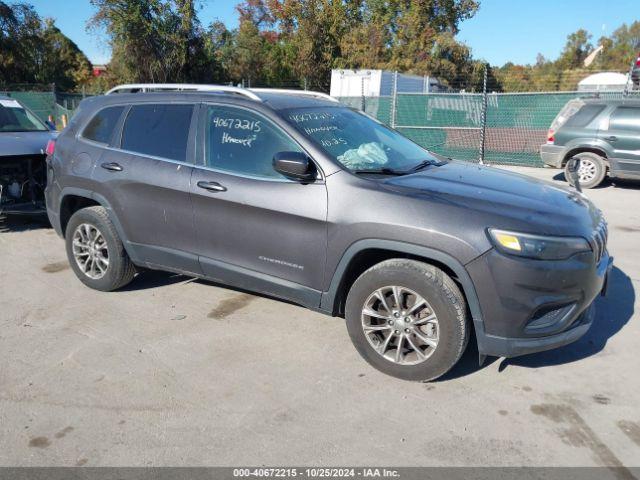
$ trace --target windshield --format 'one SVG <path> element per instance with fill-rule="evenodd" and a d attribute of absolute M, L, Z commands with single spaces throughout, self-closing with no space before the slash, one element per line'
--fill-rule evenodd
<path fill-rule="evenodd" d="M 437 163 L 437 159 L 427 151 L 400 134 L 363 114 L 345 107 L 321 107 L 319 108 L 302 108 L 290 109 L 283 112 L 285 119 L 304 135 L 313 141 L 330 156 L 351 171 L 371 171 L 400 172 L 410 170 L 428 162 Z"/>
<path fill-rule="evenodd" d="M 41 131 L 48 131 L 47 127 L 33 114 L 27 110 L 18 102 L 12 99 L 0 99 L 0 132 L 18 132 Z"/>

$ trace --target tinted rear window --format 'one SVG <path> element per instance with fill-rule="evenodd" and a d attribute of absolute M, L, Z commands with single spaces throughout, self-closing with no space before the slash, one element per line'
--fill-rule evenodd
<path fill-rule="evenodd" d="M 99 111 L 86 126 L 82 134 L 83 137 L 100 143 L 108 144 L 111 138 L 116 125 L 124 108 L 123 106 L 107 107 Z"/>
<path fill-rule="evenodd" d="M 121 147 L 122 149 L 147 155 L 165 158 L 178 161 L 186 161 L 186 156 L 190 124 L 193 109 L 193 105 L 159 105 L 136 105 L 132 107 L 127 116 L 123 130 Z"/>
<path fill-rule="evenodd" d="M 603 105 L 586 104 L 576 113 L 567 120 L 566 125 L 568 127 L 583 127 L 590 123 L 606 106 Z"/>
<path fill-rule="evenodd" d="M 640 133 L 640 107 L 619 107 L 611 114 L 609 129 L 619 130 Z"/>

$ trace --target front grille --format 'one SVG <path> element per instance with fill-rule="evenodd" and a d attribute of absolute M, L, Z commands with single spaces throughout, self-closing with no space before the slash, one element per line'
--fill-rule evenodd
<path fill-rule="evenodd" d="M 594 251 L 596 262 L 599 263 L 606 250 L 608 233 L 607 225 L 603 218 L 598 226 L 595 231 L 592 237 L 591 241 L 592 247 Z"/>

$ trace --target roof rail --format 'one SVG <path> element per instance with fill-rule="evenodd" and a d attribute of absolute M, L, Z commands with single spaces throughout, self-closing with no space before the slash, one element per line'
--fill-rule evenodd
<path fill-rule="evenodd" d="M 310 96 L 339 103 L 339 100 L 336 99 L 327 94 L 319 92 L 303 90 L 286 89 L 270 88 L 250 88 L 249 90 L 253 92 L 274 93 L 281 93 L 293 95 Z"/>
<path fill-rule="evenodd" d="M 165 83 L 138 83 L 119 85 L 106 92 L 106 95 L 118 93 L 145 92 L 176 91 L 217 92 L 238 94 L 256 101 L 263 101 L 256 93 L 280 93 L 293 95 L 314 97 L 338 103 L 338 100 L 324 93 L 311 91 L 301 90 L 269 88 L 251 88 L 249 89 L 238 87 L 219 85 L 195 84 Z"/>
<path fill-rule="evenodd" d="M 241 95 L 256 101 L 261 101 L 260 97 L 247 89 L 238 87 L 218 85 L 191 84 L 153 83 L 140 83 L 138 84 L 127 84 L 119 85 L 104 93 L 107 95 L 117 93 L 129 93 L 132 91 L 152 92 L 167 91 L 187 91 L 210 92 L 216 92 L 231 93 Z"/>

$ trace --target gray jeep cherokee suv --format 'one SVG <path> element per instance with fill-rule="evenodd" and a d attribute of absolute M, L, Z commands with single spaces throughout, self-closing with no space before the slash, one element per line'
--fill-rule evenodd
<path fill-rule="evenodd" d="M 86 99 L 48 157 L 47 209 L 52 225 L 65 240 L 69 261 L 78 278 L 89 287 L 109 292 L 130 283 L 139 267 L 177 272 L 292 301 L 325 314 L 345 317 L 349 335 L 364 360 L 385 373 L 409 380 L 429 380 L 443 375 L 459 360 L 474 329 L 480 355 L 513 356 L 562 346 L 581 337 L 592 325 L 594 299 L 601 293 L 611 261 L 606 249 L 607 227 L 599 210 L 581 194 L 508 172 L 438 157 L 365 115 L 322 96 L 297 92 L 284 93 L 213 87 L 211 92 L 118 93 Z"/>

